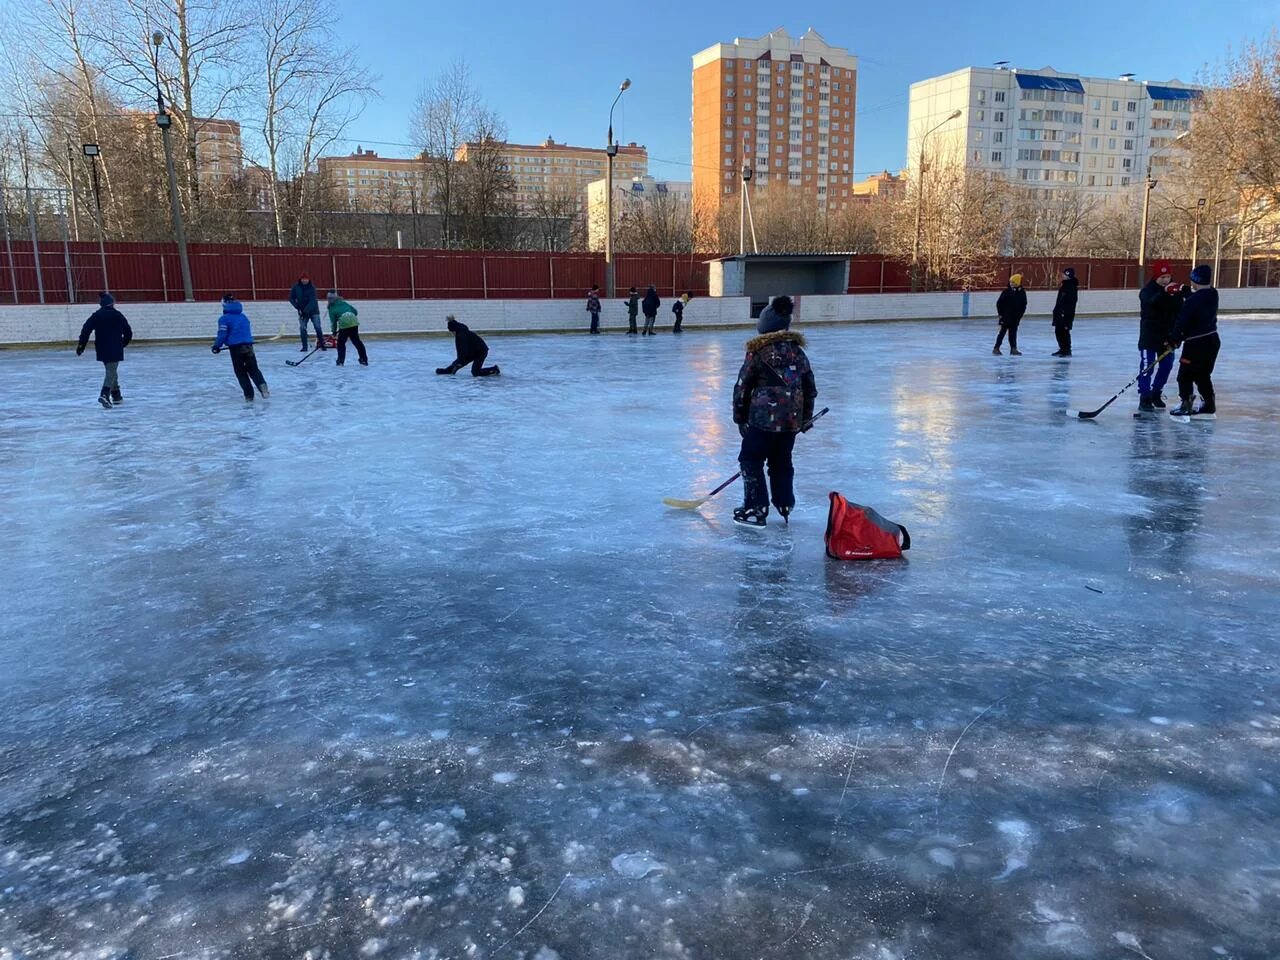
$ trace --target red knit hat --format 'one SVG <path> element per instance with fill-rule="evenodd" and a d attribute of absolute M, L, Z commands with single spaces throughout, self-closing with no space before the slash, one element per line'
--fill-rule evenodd
<path fill-rule="evenodd" d="M 1152 277 L 1157 278 L 1164 275 L 1172 275 L 1172 266 L 1169 260 L 1158 260 L 1153 264 L 1152 271 Z"/>

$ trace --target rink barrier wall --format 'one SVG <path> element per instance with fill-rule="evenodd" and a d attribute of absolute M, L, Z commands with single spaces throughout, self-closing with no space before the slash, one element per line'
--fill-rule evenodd
<path fill-rule="evenodd" d="M 451 313 L 480 333 L 570 332 L 586 330 L 590 320 L 581 302 L 566 300 L 396 300 L 356 300 L 361 316 L 361 335 L 445 333 L 445 317 Z M 938 319 L 995 319 L 996 292 L 945 292 L 939 293 L 814 296 L 798 297 L 797 322 L 806 324 Z M 217 303 L 120 303 L 138 340 L 213 340 L 220 311 Z M 85 304 L 0 307 L 0 344 L 33 344 L 74 342 L 93 307 Z M 685 309 L 685 325 L 691 328 L 751 325 L 749 298 L 700 298 L 693 299 Z M 283 326 L 286 340 L 297 336 L 297 314 L 286 302 L 245 302 L 258 340 L 275 336 Z M 1135 290 L 1081 291 L 1076 316 L 1137 315 L 1137 294 Z M 1280 288 L 1221 289 L 1221 310 L 1239 312 L 1280 310 Z M 603 302 L 602 328 L 626 329 L 626 307 L 619 301 Z M 1028 296 L 1028 317 L 1050 317 L 1056 294 L 1034 291 Z M 666 299 L 659 314 L 659 325 L 669 329 L 673 319 Z"/>

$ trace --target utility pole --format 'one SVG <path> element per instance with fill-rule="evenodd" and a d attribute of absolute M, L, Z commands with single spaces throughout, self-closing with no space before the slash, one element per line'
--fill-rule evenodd
<path fill-rule="evenodd" d="M 925 133 L 921 139 L 916 196 L 915 222 L 911 264 L 911 288 L 914 293 L 919 287 L 920 282 L 919 269 L 919 253 L 921 242 L 923 200 L 926 174 L 926 155 L 925 148 L 928 137 L 947 123 L 961 116 L 962 110 L 956 109 L 943 120 Z"/>
<path fill-rule="evenodd" d="M 1191 256 L 1191 263 L 1193 270 L 1196 265 L 1196 261 L 1198 257 L 1199 235 L 1202 215 L 1206 204 L 1206 198 L 1199 198 L 1197 201 L 1197 207 L 1193 230 L 1193 236 Z"/>
<path fill-rule="evenodd" d="M 613 172 L 614 158 L 618 151 L 618 146 L 614 141 L 612 119 L 613 111 L 622 95 L 632 83 L 628 77 L 621 84 L 610 109 L 606 148 L 607 160 L 606 205 L 605 282 L 606 297 L 612 299 L 616 296 L 615 279 L 615 268 L 613 256 Z"/>
<path fill-rule="evenodd" d="M 99 179 L 97 168 L 97 159 L 100 154 L 99 144 L 83 144 L 82 149 L 83 154 L 90 162 L 94 200 L 95 216 L 97 226 L 100 263 L 103 281 L 102 289 L 105 293 L 110 291 L 104 241 L 105 228 L 102 214 Z"/>
<path fill-rule="evenodd" d="M 159 49 L 164 41 L 164 34 L 157 30 L 151 35 L 154 51 L 153 64 L 154 68 L 158 110 L 155 121 L 162 134 L 168 180 L 172 221 L 179 254 L 185 301 L 190 302 L 194 301 L 184 224 L 176 180 L 170 132 L 173 118 L 166 111 L 160 83 L 158 68 Z"/>

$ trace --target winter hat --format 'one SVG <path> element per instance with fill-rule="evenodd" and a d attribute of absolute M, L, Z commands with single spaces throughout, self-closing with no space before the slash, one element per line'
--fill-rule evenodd
<path fill-rule="evenodd" d="M 304 273 L 300 276 L 299 281 L 304 284 L 310 283 L 309 275 Z"/>
<path fill-rule="evenodd" d="M 225 293 L 222 299 L 223 303 L 228 303 L 233 302 L 237 299 L 235 295 L 231 293 Z"/>
<path fill-rule="evenodd" d="M 115 301 L 112 295 L 108 292 L 104 292 L 100 293 L 99 300 L 100 307 L 106 308 L 114 305 Z"/>
<path fill-rule="evenodd" d="M 1070 279 L 1075 279 L 1076 275 L 1075 271 L 1073 267 L 1068 267 L 1063 270 L 1064 276 Z"/>
<path fill-rule="evenodd" d="M 1152 275 L 1155 279 L 1165 275 L 1172 275 L 1172 266 L 1169 260 L 1158 260 L 1153 264 L 1152 271 Z"/>
<path fill-rule="evenodd" d="M 326 299 L 329 301 L 336 301 L 338 298 L 338 291 L 331 289 L 327 292 Z"/>
<path fill-rule="evenodd" d="M 762 311 L 757 324 L 757 330 L 759 334 L 765 334 L 782 331 L 789 328 L 791 321 L 793 309 L 793 304 L 790 297 L 784 295 L 773 298 L 772 303 Z"/>
<path fill-rule="evenodd" d="M 1190 280 L 1194 283 L 1201 286 L 1207 286 L 1211 284 L 1212 278 L 1212 268 L 1206 264 L 1202 264 L 1194 268 L 1190 275 Z"/>
<path fill-rule="evenodd" d="M 1009 286 L 1020 287 L 1022 284 L 1022 275 L 1019 273 L 1015 273 L 1010 276 L 1009 281 Z"/>

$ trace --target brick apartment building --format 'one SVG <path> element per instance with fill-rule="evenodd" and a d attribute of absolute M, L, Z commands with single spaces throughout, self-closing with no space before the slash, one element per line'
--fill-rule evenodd
<path fill-rule="evenodd" d="M 752 167 L 754 191 L 783 185 L 813 199 L 827 210 L 844 209 L 852 200 L 857 59 L 845 49 L 831 46 L 812 28 L 796 40 L 780 29 L 760 38 L 716 44 L 693 56 L 692 156 L 694 201 L 704 212 L 714 214 L 727 200 L 736 204 L 744 162 Z"/>

